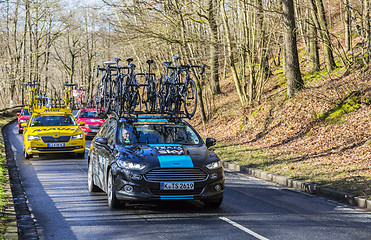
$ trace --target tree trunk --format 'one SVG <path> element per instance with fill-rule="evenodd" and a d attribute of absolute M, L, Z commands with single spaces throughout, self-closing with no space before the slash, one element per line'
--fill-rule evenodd
<path fill-rule="evenodd" d="M 323 2 L 323 0 L 315 0 L 319 25 L 321 33 L 321 37 L 323 45 L 324 58 L 327 68 L 328 72 L 331 72 L 336 66 L 333 55 L 332 46 L 330 36 L 328 29 L 327 24 L 324 7 Z"/>
<path fill-rule="evenodd" d="M 218 4 L 217 0 L 208 0 L 208 11 L 209 15 L 208 19 L 208 23 L 210 30 L 210 58 L 211 80 L 211 89 L 213 94 L 220 94 L 221 92 L 219 82 L 219 61 L 218 54 L 219 50 L 218 33 L 218 26 L 215 18 L 215 14 Z"/>
<path fill-rule="evenodd" d="M 345 10 L 344 27 L 345 33 L 344 37 L 345 43 L 345 50 L 346 52 L 350 51 L 351 45 L 351 14 L 350 9 L 349 0 L 344 0 Z"/>
<path fill-rule="evenodd" d="M 309 18 L 309 43 L 309 56 L 310 68 L 310 72 L 316 72 L 320 70 L 319 56 L 317 36 L 317 29 L 315 25 L 315 21 L 313 18 L 313 14 L 311 14 L 311 15 Z M 309 11 L 313 11 L 313 8 L 312 10 Z"/>
<path fill-rule="evenodd" d="M 241 87 L 234 62 L 234 56 L 233 56 L 231 40 L 230 31 L 228 23 L 228 21 L 225 10 L 225 1 L 221 0 L 221 13 L 222 17 L 223 25 L 225 29 L 226 38 L 228 55 L 230 67 L 232 72 L 232 75 L 234 80 L 237 93 L 240 99 L 241 105 L 244 106 L 247 104 L 247 100 L 245 96 L 243 96 Z"/>
<path fill-rule="evenodd" d="M 283 19 L 284 27 L 284 41 L 286 52 L 286 61 L 287 91 L 287 95 L 290 99 L 293 96 L 295 91 L 299 89 L 303 86 L 303 81 L 301 75 L 298 57 L 296 36 L 296 32 L 294 10 L 293 0 L 282 0 Z"/>
<path fill-rule="evenodd" d="M 364 17 L 364 33 L 365 31 L 364 38 L 365 45 L 364 47 L 366 50 L 366 56 L 365 60 L 366 64 L 368 64 L 370 60 L 370 55 L 369 57 L 371 44 L 370 27 L 370 17 L 369 10 L 370 12 L 369 0 L 364 0 L 364 9 L 363 13 Z"/>

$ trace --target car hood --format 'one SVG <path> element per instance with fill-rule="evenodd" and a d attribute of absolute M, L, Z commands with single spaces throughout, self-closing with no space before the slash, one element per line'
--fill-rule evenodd
<path fill-rule="evenodd" d="M 168 144 L 147 144 L 149 145 L 132 146 L 128 146 L 120 147 L 119 151 L 121 159 L 127 160 L 135 162 L 139 162 L 151 168 L 156 167 L 200 167 L 204 166 L 209 163 L 218 160 L 215 154 L 207 149 L 205 145 L 199 146 L 198 145 L 192 146 L 188 145 Z"/>
<path fill-rule="evenodd" d="M 70 135 L 74 135 L 82 133 L 82 131 L 79 127 L 75 126 L 52 126 L 50 127 L 34 127 L 27 129 L 27 133 L 30 135 L 47 136 L 53 136 Z"/>
<path fill-rule="evenodd" d="M 29 120 L 31 116 L 32 115 L 21 115 L 21 117 L 20 115 L 18 119 L 21 120 Z"/>
<path fill-rule="evenodd" d="M 98 125 L 102 125 L 105 121 L 105 119 L 93 118 L 80 118 L 76 121 L 80 122 L 84 122 L 86 124 Z"/>

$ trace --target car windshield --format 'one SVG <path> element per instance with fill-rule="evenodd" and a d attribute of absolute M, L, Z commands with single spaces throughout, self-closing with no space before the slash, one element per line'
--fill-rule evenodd
<path fill-rule="evenodd" d="M 33 113 L 30 113 L 28 109 L 23 109 L 22 115 L 30 115 Z"/>
<path fill-rule="evenodd" d="M 76 123 L 72 115 L 38 115 L 34 117 L 33 117 L 30 125 L 31 127 L 38 126 L 76 126 Z"/>
<path fill-rule="evenodd" d="M 128 144 L 138 143 L 147 144 L 177 144 L 192 145 L 196 145 L 200 143 L 200 139 L 196 133 L 189 126 L 182 124 L 123 124 L 119 129 L 118 138 L 118 142 L 123 145 Z"/>
<path fill-rule="evenodd" d="M 82 111 L 80 114 L 80 118 L 101 118 L 101 119 L 105 117 L 103 116 L 97 115 L 99 114 L 95 111 Z"/>

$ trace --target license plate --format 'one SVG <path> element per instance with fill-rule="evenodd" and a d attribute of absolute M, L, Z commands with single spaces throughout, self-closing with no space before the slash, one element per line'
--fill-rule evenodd
<path fill-rule="evenodd" d="M 52 143 L 48 144 L 48 147 L 63 147 L 66 145 L 63 143 Z"/>
<path fill-rule="evenodd" d="M 91 129 L 91 132 L 95 132 L 95 133 L 99 131 L 99 129 Z"/>
<path fill-rule="evenodd" d="M 161 190 L 194 190 L 194 182 L 162 182 L 161 185 Z"/>

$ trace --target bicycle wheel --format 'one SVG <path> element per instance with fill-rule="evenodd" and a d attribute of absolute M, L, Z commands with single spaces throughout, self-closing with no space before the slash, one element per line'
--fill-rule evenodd
<path fill-rule="evenodd" d="M 111 109 L 110 110 L 111 104 L 111 84 L 110 86 L 111 81 L 110 78 L 106 77 L 108 78 L 104 79 L 104 83 L 103 81 L 105 91 L 103 93 L 103 101 L 104 113 L 107 114 L 109 113 Z"/>
<path fill-rule="evenodd" d="M 105 89 L 104 86 L 103 81 L 101 81 L 98 86 L 97 93 L 95 97 L 95 103 L 97 114 L 100 115 L 103 113 L 103 109 L 102 109 L 104 105 L 104 101 L 103 101 L 105 93 Z"/>
<path fill-rule="evenodd" d="M 197 90 L 196 85 L 194 81 L 190 79 L 186 84 L 183 97 L 184 107 L 185 114 L 187 118 L 189 118 L 193 117 L 196 111 L 197 107 Z"/>

